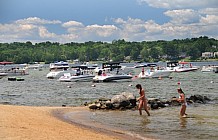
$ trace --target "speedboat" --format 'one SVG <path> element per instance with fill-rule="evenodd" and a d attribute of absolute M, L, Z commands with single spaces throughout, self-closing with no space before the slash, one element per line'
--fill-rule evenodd
<path fill-rule="evenodd" d="M 71 74 L 75 73 L 75 71 L 70 69 L 70 67 L 68 63 L 69 62 L 65 62 L 61 61 L 59 62 L 51 63 L 50 66 L 50 72 L 45 76 L 49 79 L 57 79 L 64 75 L 64 73 L 73 73 Z"/>
<path fill-rule="evenodd" d="M 180 63 L 176 62 L 167 62 L 167 69 L 169 70 L 173 70 L 175 72 L 184 72 L 197 71 L 199 68 L 195 66 L 192 66 L 192 64 L 188 62 L 178 62 Z"/>
<path fill-rule="evenodd" d="M 97 75 L 93 78 L 93 82 L 108 82 L 115 81 L 126 80 L 134 78 L 131 76 L 133 75 L 123 74 L 111 74 L 109 73 L 105 75 Z"/>
<path fill-rule="evenodd" d="M 153 69 L 155 70 L 148 69 L 148 70 L 144 72 L 143 70 L 138 76 L 138 77 L 142 79 L 149 78 L 159 78 L 170 77 L 170 75 L 173 71 L 172 70 L 162 69 Z"/>
<path fill-rule="evenodd" d="M 27 67 L 28 69 L 41 70 L 43 66 L 43 64 L 36 63 L 34 64 L 29 64 Z"/>
<path fill-rule="evenodd" d="M 201 71 L 202 72 L 213 72 L 213 66 L 202 66 Z"/>
<path fill-rule="evenodd" d="M 134 66 L 134 68 L 138 68 L 147 67 L 154 67 L 158 65 L 154 63 L 141 63 L 139 64 Z"/>
<path fill-rule="evenodd" d="M 58 79 L 60 82 L 72 82 L 87 81 L 92 81 L 92 80 L 95 76 L 91 74 L 87 74 L 77 75 L 72 75 L 69 73 L 63 73 L 65 74 Z"/>
<path fill-rule="evenodd" d="M 0 72 L 0 79 L 8 75 L 7 73 Z"/>
<path fill-rule="evenodd" d="M 109 63 L 104 63 L 102 64 L 102 68 L 96 69 L 95 68 L 95 72 L 97 72 L 97 75 L 93 78 L 93 82 L 105 82 L 118 81 L 129 80 L 133 78 L 133 76 L 129 74 L 125 74 L 121 72 L 120 71 L 120 70 L 124 70 L 125 67 L 122 67 L 119 62 L 107 62 Z"/>
<path fill-rule="evenodd" d="M 92 79 L 96 76 L 94 75 L 93 74 L 93 70 L 96 68 L 91 66 L 85 65 L 75 65 L 77 66 L 73 66 L 71 67 L 74 72 L 68 73 L 63 73 L 65 74 L 58 79 L 58 80 L 62 82 L 70 82 L 85 81 L 92 81 Z"/>

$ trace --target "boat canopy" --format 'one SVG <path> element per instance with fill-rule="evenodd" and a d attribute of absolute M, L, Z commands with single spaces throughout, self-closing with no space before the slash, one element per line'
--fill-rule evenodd
<path fill-rule="evenodd" d="M 178 63 L 183 65 L 186 64 L 191 64 L 188 62 L 180 62 Z"/>
<path fill-rule="evenodd" d="M 102 69 L 106 68 L 110 68 L 110 71 L 112 71 L 112 70 L 117 68 L 120 69 L 121 67 L 119 62 L 110 62 L 106 63 L 102 63 Z"/>
<path fill-rule="evenodd" d="M 4 62 L 0 62 L 0 65 L 6 65 L 13 64 L 13 62 L 3 61 Z"/>
<path fill-rule="evenodd" d="M 78 69 L 87 70 L 91 70 L 97 68 L 95 67 L 91 67 L 83 65 L 79 65 L 79 67 L 77 64 L 76 66 L 72 66 L 71 68 Z"/>
<path fill-rule="evenodd" d="M 171 61 L 173 62 L 167 62 L 167 67 L 175 67 L 179 65 L 180 64 L 176 61 Z"/>

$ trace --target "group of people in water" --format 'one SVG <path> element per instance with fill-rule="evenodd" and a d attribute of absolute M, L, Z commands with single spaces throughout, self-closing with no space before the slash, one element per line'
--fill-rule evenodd
<path fill-rule="evenodd" d="M 140 97 L 136 99 L 138 100 L 136 101 L 140 101 L 139 102 L 138 106 L 139 114 L 142 115 L 142 109 L 143 107 L 146 112 L 148 116 L 150 116 L 149 109 L 147 103 L 148 105 L 148 101 L 145 95 L 145 91 L 142 87 L 141 84 L 137 84 L 136 87 L 139 91 L 139 93 Z M 177 92 L 180 94 L 178 99 L 176 100 L 178 101 L 182 104 L 181 107 L 180 111 L 180 115 L 181 117 L 185 117 L 187 116 L 186 111 L 187 101 L 186 103 L 185 95 L 182 89 L 180 87 L 179 89 L 178 87 Z"/>

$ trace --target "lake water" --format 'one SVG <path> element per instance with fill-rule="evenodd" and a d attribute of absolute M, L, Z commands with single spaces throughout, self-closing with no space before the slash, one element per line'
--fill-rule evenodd
<path fill-rule="evenodd" d="M 139 138 L 150 137 L 158 139 L 218 139 L 218 74 L 212 73 L 202 73 L 201 71 L 184 73 L 172 73 L 172 79 L 164 78 L 162 80 L 154 79 L 137 79 L 127 82 L 95 83 L 97 87 L 93 87 L 93 82 L 60 82 L 56 80 L 52 80 L 46 79 L 46 74 L 50 71 L 46 68 L 41 71 L 35 70 L 30 70 L 28 75 L 24 76 L 25 81 L 8 81 L 6 77 L 0 80 L 0 104 L 24 105 L 29 106 L 60 106 L 64 105 L 69 106 L 79 106 L 86 102 L 89 102 L 101 98 L 110 98 L 115 95 L 120 94 L 123 92 L 130 92 L 138 96 L 138 91 L 135 89 L 135 85 L 139 83 L 145 88 L 147 97 L 152 98 L 169 99 L 174 96 L 178 97 L 177 90 L 179 81 L 187 97 L 196 94 L 205 95 L 213 100 L 213 102 L 206 104 L 194 104 L 187 107 L 187 111 L 189 118 L 180 118 L 179 113 L 180 107 L 169 107 L 157 110 L 150 110 L 151 116 L 147 117 L 145 111 L 141 117 L 137 110 L 119 111 L 92 111 L 84 115 L 86 120 L 90 120 L 103 126 L 107 126 L 109 128 L 121 130 L 128 134 L 133 135 Z M 209 64 L 210 63 L 196 63 L 194 64 L 200 66 Z M 68 114 L 69 119 L 76 114 Z M 135 72 L 137 75 L 140 71 L 140 69 L 136 69 Z M 218 62 L 214 62 L 215 64 L 218 65 Z"/>

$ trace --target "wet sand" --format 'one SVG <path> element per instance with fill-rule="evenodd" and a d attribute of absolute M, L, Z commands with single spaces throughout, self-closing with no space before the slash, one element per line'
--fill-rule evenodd
<path fill-rule="evenodd" d="M 97 140 L 108 139 L 106 140 L 122 139 L 121 137 L 107 134 L 96 131 L 83 127 L 79 127 L 78 125 L 74 125 L 60 119 L 61 114 L 66 112 L 80 110 L 84 110 L 87 108 L 81 107 L 70 108 L 54 107 L 38 107 L 18 106 L 4 105 L 0 105 L 0 140 L 16 140 L 25 139 L 32 140 L 37 139 L 37 140 L 41 139 L 46 140 L 74 140 L 74 139 L 78 140 L 82 140 L 89 139 Z M 54 114 L 59 117 L 60 118 L 55 117 Z"/>
<path fill-rule="evenodd" d="M 107 129 L 98 128 L 95 124 L 91 125 L 86 125 L 78 123 L 74 120 L 84 121 L 80 117 L 76 115 L 75 118 L 70 120 L 65 117 L 68 113 L 89 112 L 89 109 L 86 107 L 38 107 L 22 106 L 4 105 L 0 105 L 0 140 L 21 140 L 19 139 L 37 140 L 41 139 L 46 140 L 75 140 L 73 139 L 79 140 L 83 140 L 87 139 L 92 140 L 100 140 L 104 139 L 109 140 L 115 140 L 119 139 L 122 140 L 126 140 L 139 139 L 135 137 L 128 135 L 119 131 L 111 131 Z"/>

